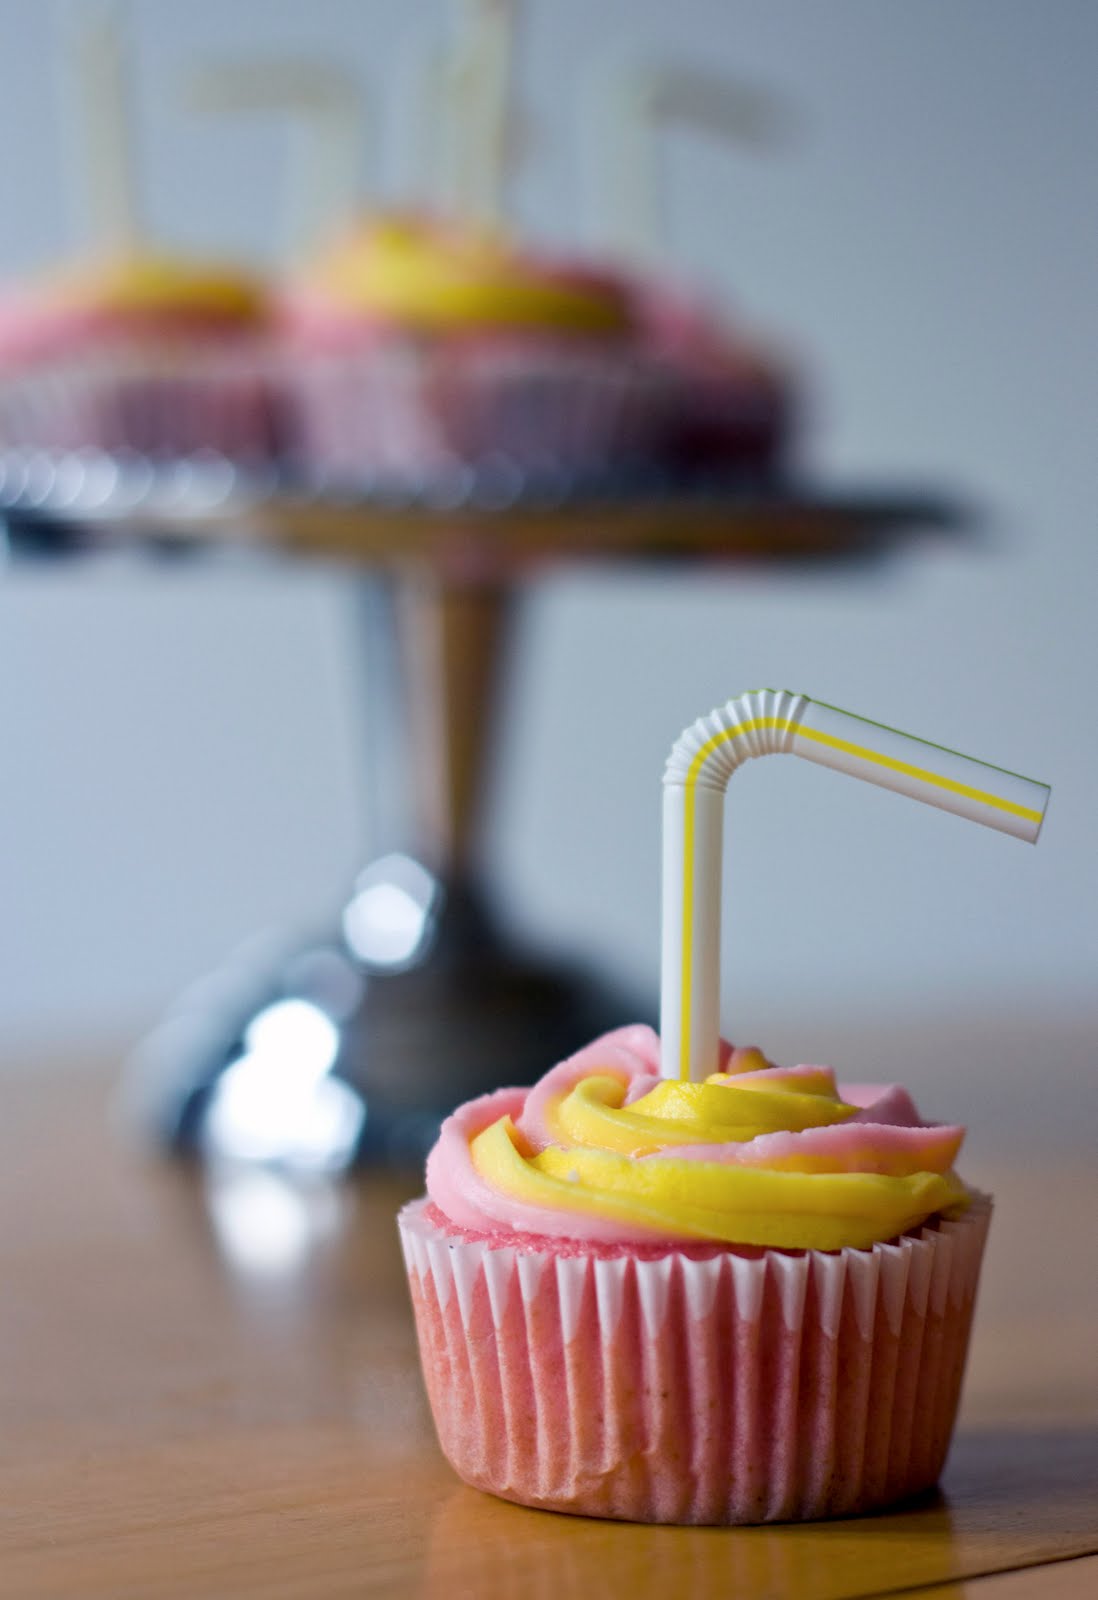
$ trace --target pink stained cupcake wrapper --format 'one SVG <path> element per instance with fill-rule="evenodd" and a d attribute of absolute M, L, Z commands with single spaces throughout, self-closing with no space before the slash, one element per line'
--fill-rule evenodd
<path fill-rule="evenodd" d="M 665 1523 L 744 1524 L 848 1515 L 897 1501 L 935 1484 L 945 1461 L 956 1413 L 991 1202 L 979 1195 L 961 1216 L 936 1220 L 896 1242 L 836 1253 L 767 1251 L 753 1257 L 728 1251 L 700 1261 L 676 1250 L 657 1258 L 572 1256 L 463 1239 L 433 1224 L 422 1199 L 405 1208 L 399 1219 L 426 1384 L 441 1447 L 459 1475 L 474 1486 L 519 1503 L 586 1515 Z"/>
<path fill-rule="evenodd" d="M 33 364 L 0 380 L 0 448 L 64 451 L 91 449 L 109 452 L 132 451 L 163 458 L 213 451 L 243 463 L 262 464 L 274 459 L 283 446 L 283 379 L 273 348 L 258 341 L 243 341 L 226 349 L 168 344 L 144 348 L 120 342 L 93 355 L 79 355 Z"/>
<path fill-rule="evenodd" d="M 501 459 L 525 471 L 565 469 L 584 471 L 651 461 L 662 437 L 671 394 L 663 370 L 643 358 L 599 351 L 550 351 L 489 344 L 442 350 L 410 340 L 395 340 L 343 354 L 307 353 L 292 368 L 298 454 L 310 467 L 351 480 L 369 474 L 417 477 Z"/>

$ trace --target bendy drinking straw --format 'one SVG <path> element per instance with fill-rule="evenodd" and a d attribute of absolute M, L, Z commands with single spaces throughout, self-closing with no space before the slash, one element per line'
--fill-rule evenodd
<path fill-rule="evenodd" d="M 1036 843 L 1049 798 L 1047 786 L 789 691 L 759 690 L 740 695 L 686 729 L 673 746 L 664 772 L 661 1026 L 663 1076 L 700 1081 L 717 1070 L 719 1037 L 719 962 L 721 873 L 724 797 L 730 777 L 745 760 L 768 754 L 791 753 Z"/>

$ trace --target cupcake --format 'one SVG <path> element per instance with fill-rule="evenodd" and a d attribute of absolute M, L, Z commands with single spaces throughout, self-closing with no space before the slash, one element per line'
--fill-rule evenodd
<path fill-rule="evenodd" d="M 664 771 L 661 1038 L 642 1026 L 609 1033 L 526 1089 L 505 1089 L 463 1105 L 444 1123 L 427 1165 L 427 1194 L 399 1216 L 427 1388 L 442 1449 L 465 1481 L 507 1499 L 560 1511 L 649 1522 L 744 1524 L 853 1515 L 901 1500 L 934 1485 L 945 1461 L 958 1401 L 991 1202 L 968 1189 L 953 1171 L 962 1129 L 923 1121 L 902 1087 L 840 1086 L 828 1067 L 777 1068 L 756 1049 L 734 1049 L 718 1036 L 723 803 L 730 777 L 750 758 L 791 753 L 1035 843 L 1048 805 L 1047 786 L 789 691 L 758 690 L 735 698 L 687 728 L 673 746 Z"/>
<path fill-rule="evenodd" d="M 11 291 L 0 306 L 0 440 L 5 446 L 52 450 L 136 451 L 155 457 L 181 456 L 209 449 L 246 463 L 267 462 L 279 448 L 281 431 L 266 292 L 256 279 L 234 269 L 135 252 L 60 272 L 36 284 Z"/>
<path fill-rule="evenodd" d="M 299 454 L 307 468 L 348 481 L 379 475 L 421 481 L 454 468 L 503 462 L 529 473 L 566 471 L 578 475 L 650 463 L 659 453 L 671 397 L 666 364 L 639 339 L 631 291 L 616 274 L 534 255 L 492 231 L 410 216 L 391 216 L 368 222 L 323 255 L 285 299 L 284 316 L 295 388 Z"/>
<path fill-rule="evenodd" d="M 951 1170 L 963 1130 L 923 1122 L 900 1087 L 840 1089 L 827 1067 L 776 1068 L 755 1050 L 721 1049 L 718 1071 L 699 1084 L 660 1078 L 660 1042 L 650 1029 L 634 1026 L 606 1036 L 548 1073 L 532 1090 L 510 1089 L 469 1102 L 448 1118 L 427 1164 L 427 1196 L 404 1209 L 399 1219 L 428 1394 L 442 1450 L 464 1481 L 503 1498 L 563 1512 L 648 1522 L 742 1524 L 850 1515 L 895 1502 L 937 1482 L 956 1414 L 990 1203 L 967 1189 Z"/>

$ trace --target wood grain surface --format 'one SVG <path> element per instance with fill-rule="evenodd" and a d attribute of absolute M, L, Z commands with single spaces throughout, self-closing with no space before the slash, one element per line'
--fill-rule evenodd
<path fill-rule="evenodd" d="M 1076 1597 L 1098 1595 L 1098 1557 L 1071 1558 L 1039 1568 L 1027 1568 L 971 1580 L 924 1588 L 916 1592 L 922 1600 L 1029 1600 L 1036 1595 L 1042 1600 L 1076 1600 Z"/>
<path fill-rule="evenodd" d="M 751 1530 L 649 1528 L 568 1518 L 504 1505 L 460 1485 L 438 1453 L 422 1395 L 393 1214 L 417 1181 L 378 1177 L 354 1185 L 295 1188 L 266 1173 L 205 1175 L 132 1153 L 107 1123 L 108 1077 L 53 1072 L 6 1079 L 0 1134 L 0 1591 L 5 1600 L 201 1600 L 202 1596 L 316 1600 L 368 1595 L 566 1600 L 571 1594 L 799 1596 L 806 1600 L 916 1592 L 1007 1600 L 1098 1595 L 1098 1288 L 1093 1241 L 1098 1165 L 1088 1152 L 970 1174 L 998 1195 L 963 1422 L 940 1493 L 904 1510 L 847 1522 Z"/>

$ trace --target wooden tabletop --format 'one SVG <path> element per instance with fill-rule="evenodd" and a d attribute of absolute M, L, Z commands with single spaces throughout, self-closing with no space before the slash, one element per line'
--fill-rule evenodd
<path fill-rule="evenodd" d="M 261 1171 L 205 1177 L 128 1151 L 107 1121 L 108 1082 L 102 1074 L 8 1076 L 0 1134 L 0 1588 L 4 1600 L 203 1600 L 207 1597 L 321 1600 L 372 1595 L 449 1600 L 568 1600 L 573 1595 L 797 1597 L 802 1600 L 889 1594 L 1047 1600 L 1098 1595 L 1098 1288 L 1092 1226 L 1098 1211 L 1098 1166 L 1091 1152 L 967 1173 L 998 1197 L 962 1423 L 940 1495 L 895 1513 L 836 1523 L 749 1530 L 651 1528 L 556 1516 L 499 1503 L 458 1483 L 437 1451 L 422 1392 L 393 1214 L 416 1183 L 380 1176 L 356 1185 L 296 1189 Z"/>

